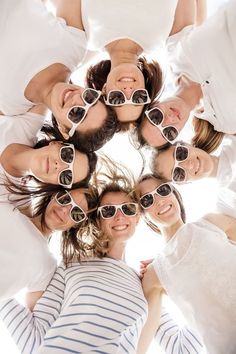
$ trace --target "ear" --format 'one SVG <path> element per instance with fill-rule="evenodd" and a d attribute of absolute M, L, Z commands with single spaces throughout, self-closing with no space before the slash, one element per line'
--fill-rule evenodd
<path fill-rule="evenodd" d="M 102 94 L 105 95 L 106 95 L 106 83 L 105 83 L 102 88 Z"/>
<path fill-rule="evenodd" d="M 58 128 L 64 139 L 67 140 L 70 138 L 68 131 L 68 130 L 69 129 L 64 126 L 58 123 Z"/>

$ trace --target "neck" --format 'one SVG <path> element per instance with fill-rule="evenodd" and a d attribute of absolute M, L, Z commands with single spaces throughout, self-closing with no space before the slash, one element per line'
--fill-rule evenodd
<path fill-rule="evenodd" d="M 113 258 L 117 260 L 122 260 L 123 262 L 125 258 L 125 254 L 126 242 L 112 243 L 111 241 L 110 249 L 108 253 L 107 252 L 107 256 Z"/>
<path fill-rule="evenodd" d="M 161 233 L 164 237 L 166 241 L 168 241 L 173 237 L 180 227 L 184 224 L 182 220 L 182 219 L 177 220 L 174 224 L 167 226 L 163 226 L 161 229 Z"/>
<path fill-rule="evenodd" d="M 36 216 L 32 218 L 31 217 L 31 221 L 35 226 L 41 233 L 44 237 L 46 239 L 48 239 L 52 231 L 47 228 L 48 227 L 42 228 L 41 220 L 41 216 Z"/>
<path fill-rule="evenodd" d="M 118 40 L 111 43 L 106 46 L 106 48 L 109 54 L 111 61 L 111 67 L 112 69 L 118 65 L 126 63 L 133 64 L 137 65 L 139 56 L 142 52 L 143 51 L 141 47 L 136 43 L 130 40 L 126 39 L 121 39 L 123 40 Z"/>
<path fill-rule="evenodd" d="M 26 145 L 19 144 L 15 144 L 9 147 L 10 151 L 6 151 L 7 153 L 7 158 L 2 161 L 2 165 L 6 172 L 15 177 L 23 177 L 30 174 L 30 169 L 29 167 L 33 158 L 34 154 L 34 149 Z"/>
<path fill-rule="evenodd" d="M 178 86 L 175 95 L 180 98 L 183 99 L 188 106 L 190 110 L 192 110 L 199 104 L 200 100 L 202 97 L 202 92 L 200 84 L 197 83 L 192 81 L 188 78 L 185 76 L 181 76 L 178 81 Z"/>
<path fill-rule="evenodd" d="M 210 177 L 215 177 L 217 176 L 219 161 L 219 157 L 211 155 L 211 156 L 213 163 L 213 167 Z"/>

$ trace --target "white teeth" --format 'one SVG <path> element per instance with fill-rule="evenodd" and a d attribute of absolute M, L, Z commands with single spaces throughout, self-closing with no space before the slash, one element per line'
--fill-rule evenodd
<path fill-rule="evenodd" d="M 161 215 L 167 212 L 171 209 L 171 205 L 168 205 L 168 206 L 161 210 L 158 214 Z"/>
<path fill-rule="evenodd" d="M 121 78 L 119 81 L 122 82 L 132 82 L 136 81 L 132 78 L 126 77 Z"/>
<path fill-rule="evenodd" d="M 127 229 L 128 226 L 126 225 L 116 225 L 118 226 L 114 226 L 113 229 L 117 231 L 122 231 L 126 229 Z"/>

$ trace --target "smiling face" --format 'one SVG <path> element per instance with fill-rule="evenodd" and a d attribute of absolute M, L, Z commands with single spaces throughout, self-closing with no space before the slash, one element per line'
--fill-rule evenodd
<path fill-rule="evenodd" d="M 178 97 L 173 97 L 166 99 L 161 102 L 159 102 L 151 108 L 155 107 L 159 108 L 163 113 L 164 117 L 163 118 L 162 127 L 173 126 L 180 132 L 183 128 L 188 119 L 190 112 L 189 108 L 184 101 L 184 100 Z M 149 121 L 146 116 L 143 120 L 141 127 L 141 134 L 143 138 L 147 144 L 153 147 L 158 147 L 162 146 L 168 142 L 163 136 L 159 128 L 155 126 Z"/>
<path fill-rule="evenodd" d="M 63 231 L 67 230 L 73 226 L 78 225 L 71 219 L 70 212 L 72 208 L 72 204 L 66 205 L 60 205 L 53 197 L 46 209 L 45 216 L 45 222 L 50 231 L 54 231 L 56 230 Z M 69 192 L 73 200 L 84 212 L 88 212 L 88 206 L 85 194 L 78 189 L 76 189 Z"/>
<path fill-rule="evenodd" d="M 201 149 L 186 145 L 188 148 L 188 156 L 186 160 L 179 162 L 176 165 L 184 169 L 186 175 L 185 182 L 199 180 L 199 179 L 212 176 L 215 166 L 213 158 L 210 154 Z M 171 181 L 173 174 L 173 170 L 175 166 L 175 152 L 176 146 L 172 146 L 156 154 L 154 158 L 154 168 L 156 172 L 166 180 Z"/>
<path fill-rule="evenodd" d="M 138 89 L 145 89 L 144 77 L 140 69 L 136 65 L 132 64 L 124 63 L 112 68 L 107 78 L 106 84 L 103 89 L 104 94 L 106 94 L 110 91 L 114 90 L 118 90 L 122 91 L 127 99 L 131 98 L 133 92 Z M 113 107 L 113 108 L 117 115 L 118 120 L 124 122 L 128 122 L 135 121 L 140 115 L 143 109 L 143 105 L 126 104 L 122 106 L 117 107 Z"/>
<path fill-rule="evenodd" d="M 79 86 L 65 83 L 57 83 L 54 87 L 52 91 L 51 100 L 51 106 L 50 108 L 57 121 L 59 128 L 65 139 L 68 139 L 69 137 L 68 133 L 72 127 L 71 122 L 67 119 L 67 115 L 70 109 L 75 106 L 80 106 L 84 107 L 85 103 L 82 98 L 82 94 L 85 89 Z M 104 123 L 107 116 L 107 112 L 105 104 L 99 101 L 97 101 L 94 105 L 90 106 L 86 114 L 85 118 L 80 125 L 77 126 L 76 131 L 82 133 L 86 133 L 90 130 L 96 130 L 100 128 Z"/>
<path fill-rule="evenodd" d="M 59 184 L 59 177 L 62 171 L 68 169 L 72 169 L 73 173 L 73 183 L 79 182 L 86 178 L 89 170 L 88 159 L 87 155 L 82 153 L 75 149 L 75 154 L 74 161 L 71 165 L 65 162 L 61 158 L 61 148 L 64 146 L 68 146 L 56 141 L 51 143 L 47 146 L 33 150 L 32 158 L 30 161 L 30 172 L 39 180 L 45 183 L 55 184 Z"/>
<path fill-rule="evenodd" d="M 108 219 L 99 218 L 100 227 L 104 234 L 108 236 L 112 241 L 114 245 L 118 243 L 122 243 L 128 240 L 134 234 L 139 218 L 139 213 L 133 216 L 127 216 L 123 214 L 121 210 L 118 209 L 115 215 Z M 105 205 L 114 205 L 126 203 L 133 203 L 133 201 L 126 193 L 122 192 L 107 192 L 103 197 L 101 201 L 100 206 Z"/>
<path fill-rule="evenodd" d="M 158 226 L 164 226 L 168 227 L 176 223 L 181 220 L 181 215 L 180 206 L 178 201 L 172 191 L 168 196 L 162 197 L 154 193 L 154 202 L 151 207 L 143 211 L 146 216 L 155 224 Z M 159 186 L 164 182 L 155 178 L 150 178 L 141 182 L 140 182 L 138 187 L 141 197 L 146 194 L 152 192 Z"/>

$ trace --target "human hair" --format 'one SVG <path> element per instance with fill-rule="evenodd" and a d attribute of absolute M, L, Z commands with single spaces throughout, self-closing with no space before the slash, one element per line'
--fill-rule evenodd
<path fill-rule="evenodd" d="M 90 216 L 97 208 L 98 200 L 98 196 L 97 189 L 90 185 L 87 189 L 81 189 L 82 192 L 84 192 L 88 205 L 88 218 L 81 223 L 67 230 L 62 232 L 61 247 L 61 251 L 63 259 L 64 264 L 67 266 L 74 261 L 79 262 L 83 259 L 85 259 L 93 254 L 93 244 L 95 235 L 94 234 L 93 227 Z"/>
<path fill-rule="evenodd" d="M 213 152 L 214 151 L 218 148 L 222 141 L 225 134 L 223 132 L 219 132 L 215 130 L 212 124 L 206 120 L 200 119 L 194 116 L 192 121 L 193 125 L 195 134 L 191 142 L 192 146 L 199 148 L 209 153 Z"/>
<path fill-rule="evenodd" d="M 152 61 L 148 62 L 144 56 L 139 56 L 137 65 L 143 74 L 144 78 L 145 87 L 152 102 L 155 99 L 161 90 L 163 85 L 163 75 L 160 66 L 157 61 Z M 103 60 L 98 63 L 90 67 L 87 72 L 86 78 L 86 82 L 87 86 L 98 90 L 102 90 L 104 85 L 107 81 L 107 77 L 111 70 L 111 60 Z M 120 131 L 126 131 L 129 129 L 131 122 L 120 122 Z M 141 118 L 144 114 L 145 108 L 145 104 L 140 116 Z"/>
<path fill-rule="evenodd" d="M 183 204 L 183 200 L 181 195 L 177 189 L 177 188 L 172 185 L 174 184 L 171 184 L 173 192 L 174 195 L 178 202 L 180 208 L 180 212 L 181 220 L 184 222 L 182 223 L 186 223 L 186 214 L 185 209 Z M 145 215 L 143 210 L 141 206 L 140 205 L 141 210 L 141 214 L 143 218 L 146 223 L 154 232 L 159 233 L 160 233 L 160 230 L 157 225 L 148 218 L 147 215 Z M 158 182 L 159 181 L 162 183 L 167 182 L 156 177 L 152 174 L 145 174 L 138 180 L 138 184 L 139 184 L 144 181 L 151 179 L 153 179 Z M 137 192 L 139 196 L 139 201 L 141 196 L 140 193 L 139 189 L 137 186 Z"/>
<path fill-rule="evenodd" d="M 101 206 L 102 200 L 106 194 L 111 193 L 125 193 L 131 200 L 133 202 L 137 203 L 138 201 L 136 190 L 136 185 L 134 177 L 130 171 L 125 167 L 117 162 L 115 163 L 110 159 L 106 156 L 101 157 L 103 166 L 107 170 L 104 172 L 100 172 L 96 175 L 96 179 L 94 182 L 98 189 L 98 207 Z M 99 222 L 100 218 L 95 211 L 92 216 L 93 223 L 94 241 L 92 247 L 94 256 L 98 257 L 102 257 L 106 256 L 109 251 L 110 247 L 110 241 L 109 236 L 104 234 L 100 227 L 100 223 Z"/>
<path fill-rule="evenodd" d="M 91 129 L 86 132 L 82 133 L 76 130 L 71 138 L 65 139 L 58 128 L 58 124 L 56 118 L 52 115 L 51 122 L 52 120 L 52 125 L 48 124 L 44 124 L 41 130 L 45 135 L 51 139 L 59 140 L 66 143 L 71 143 L 78 149 L 82 152 L 90 152 L 95 151 L 101 148 L 104 144 L 110 140 L 117 131 L 119 131 L 119 125 L 117 120 L 116 113 L 110 107 L 106 106 L 107 115 L 103 123 L 99 128 L 95 129 Z M 103 100 L 103 98 L 100 99 Z"/>

